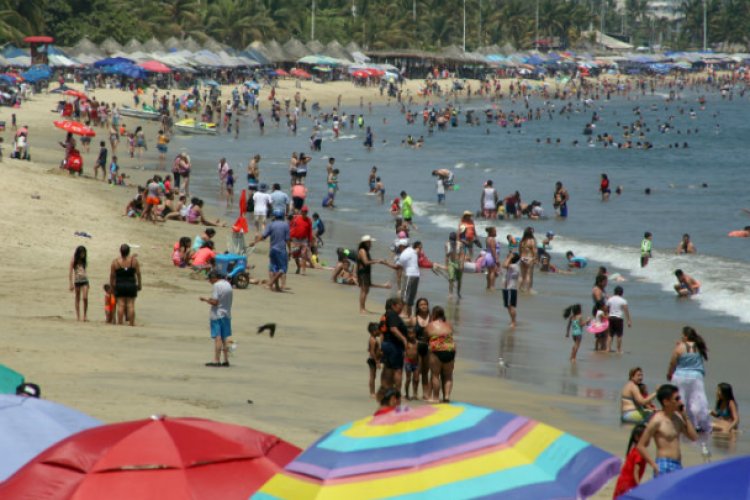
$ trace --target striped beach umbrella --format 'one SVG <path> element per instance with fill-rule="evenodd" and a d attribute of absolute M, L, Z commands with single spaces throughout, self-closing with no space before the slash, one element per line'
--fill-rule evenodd
<path fill-rule="evenodd" d="M 619 473 L 620 459 L 574 436 L 542 423 L 518 415 L 466 404 L 454 403 L 399 410 L 379 416 L 365 418 L 342 426 L 330 432 L 288 465 L 251 497 L 255 500 L 303 499 L 419 499 L 448 498 L 453 500 L 473 498 L 534 499 L 548 498 L 571 499 L 588 498 Z"/>

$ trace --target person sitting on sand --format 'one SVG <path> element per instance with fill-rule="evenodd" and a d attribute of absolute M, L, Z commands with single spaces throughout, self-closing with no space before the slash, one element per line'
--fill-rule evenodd
<path fill-rule="evenodd" d="M 215 236 L 216 232 L 214 229 L 209 227 L 204 232 L 199 235 L 195 236 L 192 246 L 192 251 L 194 252 L 201 248 L 207 241 L 213 241 L 213 237 Z"/>
<path fill-rule="evenodd" d="M 717 385 L 716 400 L 716 404 L 715 408 L 711 413 L 713 420 L 712 427 L 714 431 L 727 433 L 738 429 L 740 418 L 737 404 L 733 393 L 733 389 L 731 385 L 727 383 L 721 383 Z"/>
<path fill-rule="evenodd" d="M 182 268 L 192 264 L 193 256 L 193 251 L 191 247 L 191 241 L 189 237 L 181 237 L 179 241 L 175 243 L 172 255 L 172 260 L 174 265 Z"/>
<path fill-rule="evenodd" d="M 700 290 L 701 283 L 689 275 L 685 273 L 680 269 L 678 269 L 674 272 L 678 282 L 674 287 L 675 290 L 680 297 L 687 297 L 698 294 Z"/>
<path fill-rule="evenodd" d="M 194 252 L 192 262 L 193 269 L 203 269 L 212 268 L 216 254 L 213 241 L 205 241 L 201 248 Z"/>
<path fill-rule="evenodd" d="M 640 423 L 648 421 L 654 411 L 648 407 L 656 396 L 656 393 L 644 396 L 641 391 L 640 387 L 643 381 L 643 370 L 639 367 L 634 367 L 629 372 L 629 378 L 621 390 L 621 422 L 626 423 Z"/>
<path fill-rule="evenodd" d="M 204 217 L 202 211 L 203 204 L 203 200 L 197 198 L 192 205 L 186 217 L 186 221 L 191 224 L 201 224 L 205 226 L 220 226 L 225 227 L 225 224 L 222 224 L 218 218 L 215 222 L 207 221 Z"/>
<path fill-rule="evenodd" d="M 376 396 L 379 402 L 379 409 L 373 414 L 376 416 L 387 414 L 397 409 L 401 404 L 401 394 L 400 390 L 393 388 L 388 388 L 381 386 Z"/>

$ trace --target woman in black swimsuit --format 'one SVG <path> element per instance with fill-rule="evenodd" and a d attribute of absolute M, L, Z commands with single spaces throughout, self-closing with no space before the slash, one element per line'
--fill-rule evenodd
<path fill-rule="evenodd" d="M 140 267 L 138 262 L 135 256 L 130 256 L 130 248 L 126 243 L 120 246 L 120 256 L 112 261 L 110 276 L 110 286 L 113 291 L 117 301 L 117 314 L 118 324 L 123 324 L 124 315 L 126 315 L 130 326 L 134 326 L 135 312 L 134 306 L 136 297 L 142 286 Z"/>
<path fill-rule="evenodd" d="M 421 376 L 423 399 L 428 400 L 431 396 L 430 371 L 430 357 L 428 339 L 426 332 L 426 328 L 431 321 L 430 307 L 427 298 L 419 298 L 416 303 L 416 311 L 413 325 L 416 335 L 418 345 L 419 363 L 419 368 Z"/>

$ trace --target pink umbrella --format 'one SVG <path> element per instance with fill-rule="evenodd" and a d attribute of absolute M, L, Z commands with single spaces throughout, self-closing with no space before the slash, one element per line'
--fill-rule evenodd
<path fill-rule="evenodd" d="M 151 60 L 152 61 L 147 61 L 139 64 L 139 66 L 148 72 L 159 73 L 171 73 L 172 70 L 167 66 L 159 61 Z"/>

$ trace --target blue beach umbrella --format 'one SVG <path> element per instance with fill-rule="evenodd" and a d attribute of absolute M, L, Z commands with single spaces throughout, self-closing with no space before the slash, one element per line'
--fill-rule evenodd
<path fill-rule="evenodd" d="M 89 416 L 52 401 L 28 397 L 2 394 L 0 398 L 0 466 L 0 482 L 4 481 L 35 456 L 57 442 L 77 432 L 100 425 L 101 422 Z"/>
<path fill-rule="evenodd" d="M 717 499 L 750 500 L 750 455 L 747 455 L 687 468 L 661 476 L 649 481 L 619 497 L 622 500 L 694 500 Z"/>
<path fill-rule="evenodd" d="M 328 433 L 288 465 L 253 495 L 252 500 L 404 499 L 408 500 L 490 498 L 526 500 L 547 498 L 566 499 L 582 499 L 590 497 L 619 473 L 620 459 L 586 442 L 553 427 L 518 415 L 467 404 L 454 403 L 399 410 L 346 424 Z"/>

